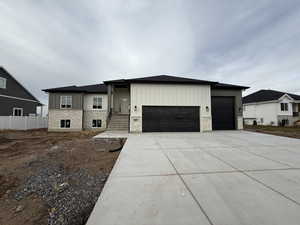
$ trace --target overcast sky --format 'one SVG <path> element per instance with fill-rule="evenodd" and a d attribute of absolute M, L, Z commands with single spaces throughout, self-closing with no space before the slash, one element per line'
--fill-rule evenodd
<path fill-rule="evenodd" d="M 40 89 L 61 86 L 100 83 L 104 80 L 163 74 L 175 75 L 252 86 L 245 94 L 268 88 L 300 94 L 300 0 L 181 0 L 121 0 L 117 1 L 77 0 L 0 0 L 0 64 L 12 74 L 43 102 L 47 102 L 47 97 Z"/>

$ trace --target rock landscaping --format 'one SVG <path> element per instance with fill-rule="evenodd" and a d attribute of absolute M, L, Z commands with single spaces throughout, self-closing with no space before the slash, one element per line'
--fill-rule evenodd
<path fill-rule="evenodd" d="M 26 224 L 71 225 L 83 225 L 87 220 L 98 198 L 120 151 L 112 151 L 110 150 L 120 149 L 125 141 L 124 139 L 108 140 L 95 140 L 90 138 L 95 133 L 87 134 L 59 134 L 48 133 L 45 131 L 29 133 L 24 132 L 24 134 L 0 133 L 6 138 L 0 145 L 0 224 L 13 225 Z"/>

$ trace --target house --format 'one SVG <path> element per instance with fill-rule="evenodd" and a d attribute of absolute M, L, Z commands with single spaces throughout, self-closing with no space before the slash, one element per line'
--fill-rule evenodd
<path fill-rule="evenodd" d="M 261 125 L 272 125 L 276 126 L 283 125 L 292 125 L 298 120 L 300 120 L 299 114 L 300 106 L 300 95 L 291 94 L 289 93 L 272 90 L 260 90 L 256 92 L 244 97 L 243 100 L 243 112 L 245 124 L 250 125 L 256 124 Z"/>
<path fill-rule="evenodd" d="M 49 94 L 49 122 L 48 126 L 50 131 L 76 131 L 84 129 L 109 129 L 128 130 L 131 132 L 171 132 L 175 131 L 182 132 L 186 131 L 193 132 L 206 131 L 222 129 L 243 129 L 242 106 L 242 91 L 248 87 L 195 79 L 164 75 L 155 76 L 130 79 L 123 79 L 106 81 L 102 84 L 86 86 L 75 86 L 47 89 L 43 90 Z"/>
<path fill-rule="evenodd" d="M 36 115 L 37 106 L 43 106 L 29 91 L 10 74 L 2 67 L 0 67 L 0 116 L 23 116 Z"/>

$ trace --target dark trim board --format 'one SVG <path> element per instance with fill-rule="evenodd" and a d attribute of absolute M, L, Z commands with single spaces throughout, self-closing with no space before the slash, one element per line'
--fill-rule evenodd
<path fill-rule="evenodd" d="M 235 97 L 231 96 L 212 96 L 211 100 L 212 114 L 212 129 L 215 130 L 231 130 L 235 129 Z"/>
<path fill-rule="evenodd" d="M 142 106 L 142 131 L 145 132 L 200 132 L 200 106 Z"/>

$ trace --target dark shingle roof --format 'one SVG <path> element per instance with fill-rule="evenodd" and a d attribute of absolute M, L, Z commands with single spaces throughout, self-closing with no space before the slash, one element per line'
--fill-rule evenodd
<path fill-rule="evenodd" d="M 97 84 L 95 85 L 77 86 L 69 86 L 54 88 L 49 89 L 45 89 L 42 91 L 49 92 L 68 92 L 85 93 L 107 93 L 107 86 L 104 84 Z"/>
<path fill-rule="evenodd" d="M 222 83 L 218 83 L 214 85 L 213 84 L 212 88 L 219 89 L 247 89 L 250 87 L 246 86 L 235 85 Z"/>
<path fill-rule="evenodd" d="M 243 103 L 247 103 L 260 102 L 277 100 L 284 95 L 287 94 L 291 97 L 296 100 L 300 100 L 300 96 L 298 95 L 272 90 L 260 90 L 258 91 L 253 93 L 247 96 L 243 97 Z"/>
<path fill-rule="evenodd" d="M 132 83 L 150 83 L 173 84 L 201 84 L 212 85 L 212 88 L 235 89 L 247 89 L 248 87 L 229 84 L 220 83 L 212 81 L 203 80 L 188 78 L 174 76 L 164 75 L 157 75 L 159 76 L 154 76 L 138 78 L 128 79 L 122 79 L 105 81 L 104 84 L 93 85 L 83 86 L 70 86 L 48 89 L 43 90 L 43 91 L 48 92 L 75 92 L 98 93 L 107 93 L 107 88 L 105 84 L 118 84 L 120 85 Z"/>
<path fill-rule="evenodd" d="M 164 75 L 156 75 L 158 76 L 153 76 L 137 78 L 129 79 L 123 79 L 106 81 L 103 83 L 170 83 L 177 84 L 175 83 L 182 84 L 213 84 L 217 83 L 217 82 L 202 80 L 187 78 L 174 76 Z"/>
<path fill-rule="evenodd" d="M 130 79 L 123 79 L 106 81 L 103 83 L 119 83 L 117 84 L 124 83 L 160 83 L 181 84 L 207 84 L 212 85 L 213 88 L 235 89 L 246 89 L 250 87 L 228 84 L 220 83 L 212 81 L 202 80 L 189 78 L 173 76 L 165 75 L 157 75 L 159 76 L 154 76 L 138 78 Z"/>

